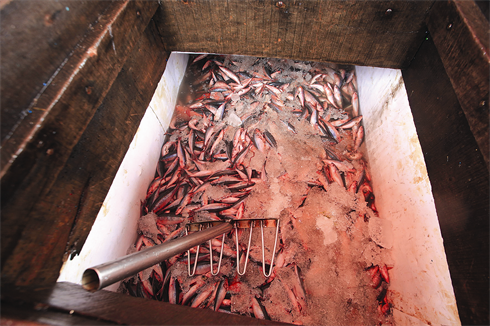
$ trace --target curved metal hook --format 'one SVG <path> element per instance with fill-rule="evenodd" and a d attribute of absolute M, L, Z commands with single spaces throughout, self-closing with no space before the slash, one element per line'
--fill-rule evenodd
<path fill-rule="evenodd" d="M 196 255 L 195 259 L 192 274 L 191 271 L 191 267 L 190 250 L 187 250 L 188 256 L 188 275 L 190 276 L 194 276 L 196 271 L 198 261 L 200 245 L 198 245 L 196 251 Z M 202 229 L 202 225 L 199 225 L 199 231 L 203 230 Z M 186 235 L 188 235 L 188 231 L 185 227 Z"/>
<path fill-rule="evenodd" d="M 268 273 L 266 273 L 265 260 L 265 250 L 264 241 L 263 220 L 260 221 L 261 231 L 262 251 L 263 272 L 263 273 L 265 277 L 269 277 L 273 271 L 273 267 L 277 243 L 279 226 L 279 219 L 277 220 L 275 238 L 273 251 L 272 252 L 272 257 L 270 265 L 270 268 Z"/>
<path fill-rule="evenodd" d="M 219 260 L 216 273 L 215 271 L 214 273 L 213 258 L 213 252 L 211 240 L 209 240 L 210 256 L 211 273 L 214 277 L 215 276 L 219 273 L 221 265 L 223 252 L 224 247 L 225 233 L 222 235 L 221 250 Z"/>
<path fill-rule="evenodd" d="M 246 256 L 245 261 L 244 268 L 242 272 L 240 270 L 240 256 L 239 252 L 238 233 L 237 235 L 238 229 L 235 223 L 235 236 L 236 240 L 237 260 L 237 273 L 240 275 L 244 275 L 246 271 L 248 260 L 250 249 L 251 242 L 252 232 L 254 225 L 254 221 L 250 226 L 250 230 L 249 239 L 248 243 Z"/>

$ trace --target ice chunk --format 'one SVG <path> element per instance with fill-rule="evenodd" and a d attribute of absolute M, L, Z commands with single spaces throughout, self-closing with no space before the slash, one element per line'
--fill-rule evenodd
<path fill-rule="evenodd" d="M 237 127 L 241 126 L 242 122 L 240 118 L 233 112 L 226 117 L 224 121 L 229 125 L 234 126 L 232 127 Z"/>
<path fill-rule="evenodd" d="M 380 218 L 371 218 L 369 221 L 369 230 L 370 236 L 375 243 L 382 247 L 387 249 L 391 249 L 393 242 L 392 222 L 386 219 Z"/>
<path fill-rule="evenodd" d="M 322 231 L 324 236 L 323 243 L 326 246 L 330 244 L 335 242 L 337 239 L 337 233 L 335 229 L 334 221 L 330 217 L 323 215 L 317 217 L 316 222 L 316 227 Z"/>
<path fill-rule="evenodd" d="M 147 237 L 152 239 L 154 242 L 158 241 L 157 236 L 157 235 L 160 231 L 158 229 L 156 225 L 156 220 L 158 217 L 155 213 L 151 212 L 146 215 L 141 217 L 141 218 L 138 223 L 138 228 L 141 233 Z"/>

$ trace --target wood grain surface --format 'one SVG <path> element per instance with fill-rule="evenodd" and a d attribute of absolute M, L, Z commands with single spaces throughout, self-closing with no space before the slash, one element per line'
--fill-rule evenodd
<path fill-rule="evenodd" d="M 88 1 L 41 1 L 25 2 L 11 1 L 0 10 L 1 69 L 1 82 L 0 86 L 1 98 L 1 128 L 0 132 L 2 144 L 9 137 L 21 119 L 31 114 L 34 100 L 50 83 L 50 81 L 87 32 L 97 24 L 100 17 L 111 5 L 111 1 L 91 1 L 89 6 Z"/>
<path fill-rule="evenodd" d="M 48 305 L 22 302 L 15 302 L 11 303 L 2 301 L 1 305 L 2 313 L 0 319 L 0 324 L 8 326 L 48 325 L 74 325 L 116 325 L 116 322 L 105 321 L 95 318 L 80 315 L 57 309 L 49 308 Z"/>
<path fill-rule="evenodd" d="M 154 22 L 150 21 L 139 42 L 126 62 L 103 102 L 98 109 L 71 155 L 54 186 L 58 191 L 49 195 L 53 202 L 68 209 L 72 208 L 73 221 L 66 249 L 68 255 L 78 254 L 82 247 L 122 161 L 136 132 L 165 69 L 169 53 L 165 50 L 162 42 L 158 35 Z M 72 190 L 76 184 L 78 188 L 74 191 L 80 195 L 72 196 L 66 190 L 69 184 Z"/>
<path fill-rule="evenodd" d="M 489 182 L 489 175 L 484 159 L 450 81 L 433 41 L 429 38 L 421 47 L 410 67 L 402 72 L 418 135 L 424 155 L 435 203 L 451 278 L 462 325 L 489 325 Z"/>
<path fill-rule="evenodd" d="M 439 1 L 435 3 L 427 22 L 428 27 L 455 92 L 468 122 L 488 167 L 489 163 L 490 140 L 489 136 L 490 66 L 490 26 L 488 20 L 474 1 Z"/>
<path fill-rule="evenodd" d="M 73 283 L 62 282 L 46 287 L 8 287 L 2 290 L 2 309 L 5 304 L 28 303 L 37 307 L 41 306 L 46 309 L 53 309 L 78 316 L 109 323 L 136 325 L 287 325 L 287 324 L 232 314 L 219 313 L 209 309 L 192 308 L 187 306 L 175 305 L 165 302 L 133 297 L 123 294 L 101 290 L 93 293 L 83 290 L 81 286 Z"/>
<path fill-rule="evenodd" d="M 292 0 L 276 1 L 266 1 L 262 0 L 248 1 L 232 0 L 224 2 L 196 0 L 170 0 L 161 2 L 162 11 L 158 23 L 162 35 L 165 35 L 169 50 L 176 51 L 202 52 L 259 56 L 333 62 L 395 68 L 406 67 L 414 55 L 425 36 L 424 20 L 428 13 L 433 1 L 328 1 L 312 0 L 296 1 Z"/>
<path fill-rule="evenodd" d="M 131 83 L 135 88 L 145 84 L 142 90 L 150 91 L 159 77 L 153 72 L 134 78 L 138 72 L 137 67 L 132 71 L 126 71 L 129 81 L 122 81 L 117 95 L 111 96 L 125 102 L 114 102 L 109 114 L 100 106 L 158 6 L 155 2 L 111 2 L 111 7 L 102 14 L 92 32 L 84 37 L 53 79 L 50 85 L 40 95 L 32 114 L 22 120 L 10 138 L 4 142 L 1 150 L 2 158 L 2 227 L 1 231 L 2 255 L 2 282 L 13 282 L 20 284 L 55 282 L 70 233 L 75 218 L 96 212 L 106 194 L 113 172 L 130 142 L 133 134 L 126 132 L 126 127 L 131 132 L 139 122 L 138 114 L 131 116 L 135 105 L 147 101 L 146 97 L 138 98 L 137 92 L 125 93 Z M 98 110 L 108 120 L 95 126 L 89 134 L 85 133 L 88 125 Z M 120 127 L 119 145 L 107 150 L 109 136 L 119 138 L 115 128 Z M 99 179 L 92 177 L 91 173 L 94 169 L 105 176 Z M 89 222 L 83 225 L 87 234 L 94 217 L 90 216 Z M 138 105 L 136 113 L 143 110 Z M 74 153 L 75 145 L 79 151 Z M 108 154 L 105 158 L 100 153 Z"/>

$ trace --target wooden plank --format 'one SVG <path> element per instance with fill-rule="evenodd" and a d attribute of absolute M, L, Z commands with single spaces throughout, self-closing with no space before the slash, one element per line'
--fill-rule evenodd
<path fill-rule="evenodd" d="M 2 302 L 1 308 L 2 312 L 0 319 L 0 324 L 3 325 L 15 326 L 38 325 L 62 325 L 66 326 L 71 325 L 115 325 L 115 322 L 102 321 L 95 318 L 80 316 L 79 314 L 71 313 L 65 311 L 61 312 L 57 310 L 50 309 L 44 305 L 36 305 L 23 303 L 15 304 L 11 304 L 7 302 Z"/>
<path fill-rule="evenodd" d="M 418 135 L 424 155 L 431 184 L 446 254 L 460 318 L 463 324 L 489 325 L 489 176 L 487 167 L 449 79 L 433 42 L 430 38 L 420 49 L 409 68 L 403 71 L 403 76 Z"/>
<path fill-rule="evenodd" d="M 0 11 L 1 73 L 0 91 L 2 95 L 1 100 L 1 127 L 0 132 L 2 143 L 12 131 L 22 117 L 29 114 L 29 105 L 42 89 L 48 84 L 50 79 L 63 62 L 67 58 L 90 27 L 95 25 L 101 13 L 105 11 L 110 4 L 109 1 L 94 1 L 88 6 L 86 2 L 78 1 L 54 1 L 49 0 L 40 2 L 36 1 L 27 3 L 23 2 L 13 1 L 5 5 Z"/>
<path fill-rule="evenodd" d="M 165 69 L 169 53 L 165 51 L 163 43 L 159 38 L 154 23 L 151 21 L 118 76 L 113 85 L 82 136 L 82 140 L 76 145 L 72 154 L 54 186 L 58 191 L 52 191 L 49 200 L 59 207 L 81 203 L 72 217 L 73 222 L 67 243 L 66 252 L 71 255 L 78 254 L 83 246 L 94 221 L 138 127 Z M 66 191 L 67 185 L 77 183 L 80 189 L 86 189 L 85 200 L 79 196 L 75 196 L 74 201 L 69 203 L 71 196 Z M 79 189 L 78 193 L 83 194 Z"/>
<path fill-rule="evenodd" d="M 92 34 L 87 35 L 37 100 L 38 111 L 33 125 L 24 119 L 12 136 L 2 148 L 2 230 L 2 282 L 14 282 L 21 284 L 55 282 L 71 226 L 74 217 L 91 213 L 98 205 L 93 201 L 105 196 L 104 190 L 91 194 L 93 187 L 99 180 L 91 179 L 87 172 L 84 185 L 65 183 L 61 190 L 56 180 L 69 180 L 74 177 L 69 173 L 65 175 L 60 174 L 91 119 L 102 102 L 134 46 L 137 42 L 157 7 L 156 3 L 143 1 L 139 2 L 113 2 L 111 8 L 102 15 Z M 70 198 L 65 201 L 54 198 L 55 194 Z M 78 165 L 80 174 L 86 173 L 84 165 Z M 77 154 L 89 156 L 86 152 Z M 116 158 L 110 165 L 118 162 Z M 130 117 L 120 117 L 124 120 Z"/>
<path fill-rule="evenodd" d="M 476 0 L 475 2 L 478 6 L 487 20 L 487 21 L 490 20 L 490 2 L 485 0 Z"/>
<path fill-rule="evenodd" d="M 161 35 L 167 35 L 168 50 L 250 55 L 264 57 L 276 57 L 300 60 L 327 61 L 350 64 L 367 65 L 396 68 L 406 67 L 426 35 L 424 22 L 433 1 L 324 1 L 316 0 L 252 1 L 244 2 L 237 0 L 210 3 L 203 0 L 186 1 L 170 0 L 161 2 L 162 9 L 157 20 Z M 196 23 L 187 17 L 197 18 L 200 24 Z"/>
<path fill-rule="evenodd" d="M 435 4 L 427 21 L 428 27 L 456 94 L 488 167 L 489 164 L 489 151 L 490 147 L 489 132 L 490 60 L 490 24 L 474 1 L 440 1 Z"/>
<path fill-rule="evenodd" d="M 73 310 L 77 315 L 90 317 L 120 324 L 139 325 L 287 325 L 287 324 L 232 314 L 219 313 L 209 309 L 203 309 L 191 308 L 187 306 L 175 305 L 165 302 L 133 297 L 123 294 L 101 290 L 93 293 L 83 290 L 81 286 L 71 283 L 62 282 L 46 288 L 12 288 L 2 289 L 2 301 L 14 304 L 21 302 L 40 303 L 52 308 L 67 312 Z"/>
<path fill-rule="evenodd" d="M 32 277 L 25 277 L 32 274 L 39 278 L 38 270 L 48 278 L 44 281 L 54 282 L 56 280 L 65 250 L 70 254 L 77 254 L 83 245 L 107 192 L 152 96 L 165 67 L 168 55 L 156 33 L 154 25 L 150 24 L 119 74 L 116 80 L 71 154 L 66 164 L 48 193 L 41 195 L 27 218 L 34 221 L 23 228 L 23 239 L 18 242 L 12 262 L 7 261 L 7 269 L 13 264 L 20 265 L 23 275 L 16 275 L 17 269 L 6 270 L 4 278 L 8 276 L 30 282 Z M 60 239 L 54 245 L 51 239 Z M 36 248 L 43 248 L 41 253 Z"/>

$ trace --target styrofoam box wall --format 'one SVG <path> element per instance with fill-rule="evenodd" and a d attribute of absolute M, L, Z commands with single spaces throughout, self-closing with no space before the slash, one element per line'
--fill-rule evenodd
<path fill-rule="evenodd" d="M 399 325 L 450 325 L 460 324 L 459 318 L 429 180 L 400 70 L 369 67 L 356 67 L 360 105 L 366 135 L 365 144 L 377 206 L 381 217 L 371 227 L 383 228 L 384 245 L 391 247 L 394 267 L 390 272 L 390 288 L 395 322 Z M 140 200 L 145 198 L 147 187 L 153 178 L 164 136 L 174 110 L 178 89 L 185 71 L 188 55 L 183 53 L 171 53 L 164 73 L 146 113 L 114 180 L 80 255 L 64 264 L 58 281 L 67 281 L 80 284 L 84 269 L 124 256 L 136 237 L 136 227 L 140 209 Z M 116 291 L 118 283 L 105 289 Z"/>

